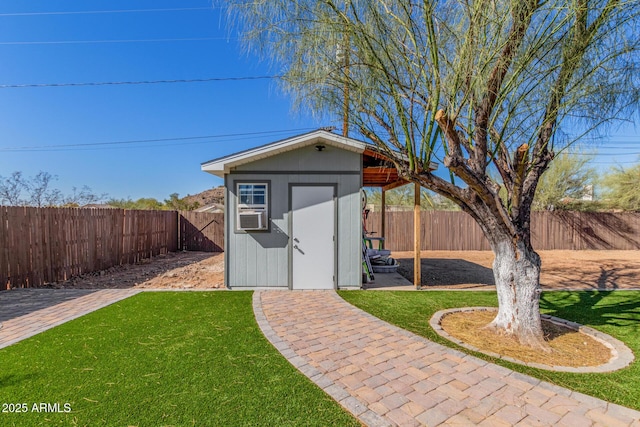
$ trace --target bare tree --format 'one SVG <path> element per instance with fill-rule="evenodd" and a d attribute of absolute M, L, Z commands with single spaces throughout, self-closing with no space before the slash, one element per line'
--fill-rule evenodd
<path fill-rule="evenodd" d="M 637 0 L 433 0 L 429 1 L 391 0 L 272 0 L 268 1 L 232 0 L 223 3 L 251 48 L 271 59 L 299 104 L 319 113 L 344 114 L 349 126 L 384 150 L 395 162 L 402 176 L 451 199 L 478 222 L 496 255 L 493 267 L 500 308 L 491 326 L 531 346 L 544 348 L 539 309 L 540 258 L 531 245 L 530 212 L 539 179 L 554 157 L 555 151 L 611 120 L 625 116 L 638 104 L 640 24 L 638 19 L 640 4 Z M 429 172 L 429 161 L 440 161 L 450 171 L 451 180 Z M 504 201 L 498 194 L 502 185 L 508 194 Z"/>
<path fill-rule="evenodd" d="M 87 204 L 95 203 L 99 202 L 107 197 L 107 194 L 98 195 L 93 192 L 91 188 L 86 185 L 80 188 L 72 187 L 72 192 L 62 198 L 62 205 L 70 207 L 78 207 Z"/>
<path fill-rule="evenodd" d="M 29 205 L 37 207 L 50 206 L 55 206 L 59 204 L 62 199 L 62 195 L 60 190 L 51 187 L 52 181 L 57 180 L 57 176 L 52 175 L 47 172 L 41 171 L 25 183 L 30 197 Z"/>
<path fill-rule="evenodd" d="M 16 171 L 11 174 L 11 176 L 6 178 L 0 176 L 0 204 L 4 204 L 12 206 L 21 206 L 28 203 L 23 198 L 23 192 L 28 191 L 28 183 L 23 177 L 21 172 Z"/>
<path fill-rule="evenodd" d="M 12 206 L 32 206 L 36 207 L 57 206 L 80 206 L 86 204 L 99 202 L 107 197 L 107 194 L 98 195 L 93 192 L 89 186 L 83 186 L 82 188 L 72 187 L 71 194 L 65 195 L 58 189 L 52 187 L 52 183 L 58 177 L 46 172 L 41 171 L 33 177 L 28 178 L 24 178 L 22 172 L 17 171 L 12 173 L 10 177 L 6 178 L 0 177 L 0 204 L 6 204 Z"/>

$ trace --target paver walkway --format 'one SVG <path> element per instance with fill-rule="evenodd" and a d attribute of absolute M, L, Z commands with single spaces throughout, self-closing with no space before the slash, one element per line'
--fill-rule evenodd
<path fill-rule="evenodd" d="M 121 300 L 140 292 L 139 290 L 123 289 L 114 289 L 93 291 L 89 290 L 28 289 L 0 292 L 0 321 L 2 325 L 0 332 L 0 348 L 3 348 L 63 323 Z"/>
<path fill-rule="evenodd" d="M 256 291 L 254 295 L 254 310 L 259 324 L 265 335 L 289 361 L 364 423 L 371 426 L 393 425 L 506 426 L 640 426 L 640 412 L 616 405 L 529 377 L 429 341 L 380 320 L 350 305 L 332 291 Z"/>

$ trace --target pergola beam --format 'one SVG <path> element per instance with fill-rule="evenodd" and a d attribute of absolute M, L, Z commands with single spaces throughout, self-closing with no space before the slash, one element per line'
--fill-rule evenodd
<path fill-rule="evenodd" d="M 384 191 L 387 191 L 406 185 L 410 182 L 402 180 L 401 181 L 397 181 L 386 185 L 382 187 L 383 192 Z"/>

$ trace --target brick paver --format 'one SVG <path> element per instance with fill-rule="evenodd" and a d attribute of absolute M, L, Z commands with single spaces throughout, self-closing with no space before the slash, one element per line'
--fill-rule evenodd
<path fill-rule="evenodd" d="M 140 290 L 122 289 L 113 289 L 93 291 L 89 290 L 58 290 L 36 289 L 4 291 L 0 294 L 0 317 L 2 324 L 0 331 L 0 349 L 56 326 L 136 294 Z"/>
<path fill-rule="evenodd" d="M 254 295 L 254 311 L 260 327 L 271 343 L 300 370 L 364 423 L 370 426 L 403 425 L 470 425 L 505 426 L 522 425 L 639 426 L 639 412 L 540 381 L 434 343 L 382 321 L 348 304 L 332 291 L 256 291 Z"/>

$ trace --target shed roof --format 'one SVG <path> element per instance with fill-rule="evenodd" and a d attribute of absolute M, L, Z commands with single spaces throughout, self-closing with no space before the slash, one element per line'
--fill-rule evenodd
<path fill-rule="evenodd" d="M 365 142 L 339 135 L 323 129 L 319 129 L 311 132 L 281 140 L 205 162 L 201 164 L 201 170 L 217 176 L 222 177 L 236 167 L 293 150 L 308 146 L 320 144 L 329 145 L 358 153 L 363 154 L 363 186 L 391 188 L 408 183 L 398 176 L 398 171 L 385 155 L 374 146 Z M 438 165 L 431 163 L 430 169 L 435 169 Z"/>
<path fill-rule="evenodd" d="M 230 172 L 232 168 L 283 153 L 289 151 L 316 144 L 326 144 L 358 153 L 363 153 L 367 143 L 353 139 L 341 136 L 325 130 L 321 129 L 281 140 L 205 162 L 201 166 L 202 170 L 221 177 Z"/>

